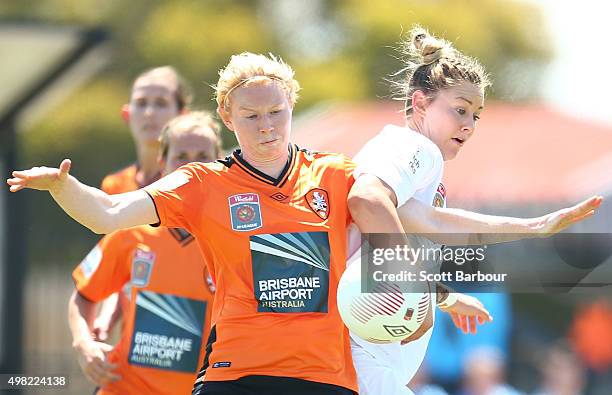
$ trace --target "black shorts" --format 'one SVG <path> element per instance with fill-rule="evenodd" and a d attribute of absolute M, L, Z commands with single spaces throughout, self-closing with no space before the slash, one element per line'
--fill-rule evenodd
<path fill-rule="evenodd" d="M 192 395 L 358 395 L 353 391 L 339 386 L 287 377 L 263 376 L 246 376 L 237 380 L 227 381 L 204 381 L 195 385 Z"/>

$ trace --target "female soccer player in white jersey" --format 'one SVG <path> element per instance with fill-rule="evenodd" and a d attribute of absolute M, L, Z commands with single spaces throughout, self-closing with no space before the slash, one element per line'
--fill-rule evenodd
<path fill-rule="evenodd" d="M 434 37 L 418 26 L 411 31 L 410 41 L 403 43 L 407 60 L 397 87 L 405 104 L 406 123 L 404 127 L 389 125 L 365 145 L 355 158 L 357 165 L 354 175 L 356 179 L 349 198 L 351 213 L 361 232 L 375 233 L 389 231 L 387 225 L 376 218 L 373 206 L 383 201 L 396 207 L 405 232 L 427 234 L 440 233 L 434 241 L 444 244 L 487 244 L 556 233 L 573 223 L 592 214 L 601 201 L 601 197 L 593 197 L 571 208 L 558 211 L 540 218 L 524 219 L 490 216 L 445 208 L 446 190 L 441 182 L 444 161 L 453 159 L 472 136 L 484 104 L 484 93 L 490 83 L 484 68 L 475 60 L 457 51 L 449 42 Z M 389 395 L 412 394 L 406 386 L 422 362 L 432 332 L 433 308 L 429 318 L 419 331 L 401 344 L 374 344 L 352 335 L 352 353 L 358 376 L 361 395 Z M 466 332 L 475 332 L 477 322 L 481 324 L 492 319 L 478 300 L 470 296 L 452 293 L 450 297 L 438 295 L 438 307 L 451 314 L 455 324 Z M 477 235 L 476 239 L 467 240 L 466 234 Z"/>

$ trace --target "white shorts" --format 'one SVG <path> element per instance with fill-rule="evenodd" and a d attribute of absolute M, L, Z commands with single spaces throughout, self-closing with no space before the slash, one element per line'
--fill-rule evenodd
<path fill-rule="evenodd" d="M 351 348 L 352 356 L 357 375 L 360 395 L 414 395 L 407 385 L 414 376 L 424 359 L 433 330 L 433 325 L 421 338 L 404 345 L 399 343 L 385 344 L 376 344 L 368 342 L 351 333 Z M 435 318 L 435 304 L 432 310 Z"/>

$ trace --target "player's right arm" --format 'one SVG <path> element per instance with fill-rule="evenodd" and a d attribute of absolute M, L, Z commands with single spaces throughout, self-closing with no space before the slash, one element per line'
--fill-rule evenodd
<path fill-rule="evenodd" d="M 81 368 L 88 380 L 98 386 L 103 386 L 122 378 L 112 371 L 118 366 L 117 365 L 109 363 L 105 355 L 112 350 L 112 346 L 94 340 L 92 334 L 91 330 L 95 316 L 96 303 L 92 302 L 81 296 L 76 289 L 71 296 L 68 305 L 68 321 L 73 339 L 73 347 L 77 354 L 78 361 Z"/>
<path fill-rule="evenodd" d="M 74 219 L 94 232 L 100 234 L 110 233 L 118 229 L 159 222 L 153 202 L 143 190 L 116 195 L 109 195 L 100 190 L 83 184 L 69 174 L 71 164 L 70 160 L 66 159 L 61 163 L 60 168 L 36 167 L 26 170 L 12 172 L 13 177 L 7 180 L 11 193 L 26 188 L 49 191 L 54 199 L 66 213 Z"/>

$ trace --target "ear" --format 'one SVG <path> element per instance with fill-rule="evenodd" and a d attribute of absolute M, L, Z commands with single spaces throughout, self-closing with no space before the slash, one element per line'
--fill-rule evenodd
<path fill-rule="evenodd" d="M 121 117 L 127 124 L 129 121 L 130 115 L 129 106 L 128 104 L 124 104 L 121 108 Z"/>
<path fill-rule="evenodd" d="M 234 132 L 235 130 L 233 126 L 229 112 L 226 111 L 223 107 L 219 106 L 218 108 L 217 106 L 217 112 L 219 115 L 224 124 L 230 131 Z"/>
<path fill-rule="evenodd" d="M 412 95 L 412 110 L 413 114 L 418 114 L 422 116 L 424 115 L 427 107 L 429 103 L 429 98 L 424 92 L 420 90 L 416 90 Z"/>
<path fill-rule="evenodd" d="M 166 164 L 167 161 L 160 154 L 157 159 L 158 161 L 159 168 L 163 176 L 165 170 Z"/>

